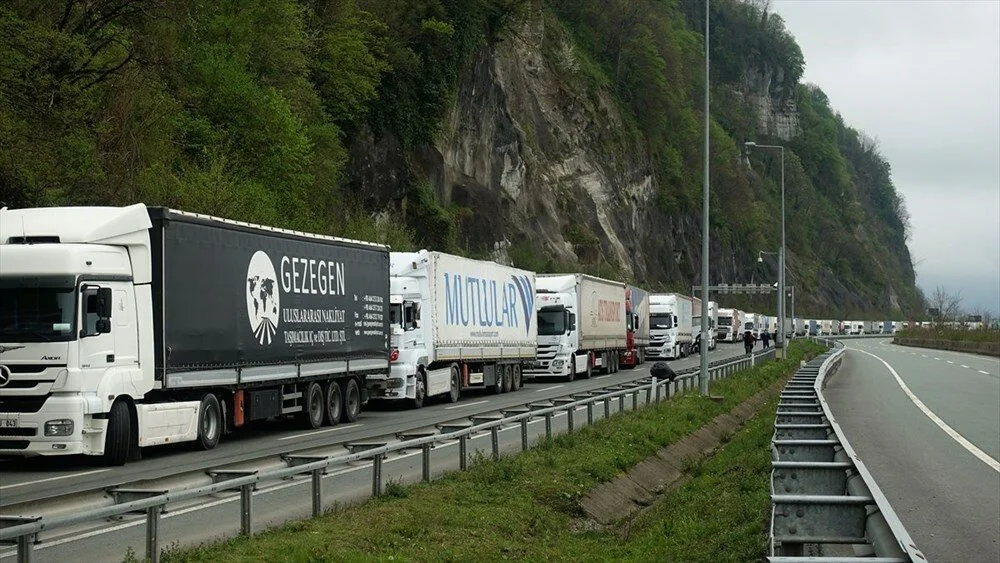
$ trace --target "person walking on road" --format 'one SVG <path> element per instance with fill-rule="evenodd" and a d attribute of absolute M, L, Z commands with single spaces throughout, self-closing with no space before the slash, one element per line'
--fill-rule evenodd
<path fill-rule="evenodd" d="M 751 354 L 756 341 L 756 339 L 749 330 L 744 332 L 743 340 L 746 354 Z"/>
<path fill-rule="evenodd" d="M 769 348 L 771 336 L 769 332 L 765 331 L 764 331 L 761 338 L 762 342 L 763 349 L 767 350 Z"/>

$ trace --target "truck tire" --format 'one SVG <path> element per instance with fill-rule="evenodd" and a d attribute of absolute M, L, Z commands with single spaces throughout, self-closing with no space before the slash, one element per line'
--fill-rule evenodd
<path fill-rule="evenodd" d="M 512 369 L 512 365 L 508 364 L 504 364 L 502 372 L 503 375 L 502 380 L 502 387 L 501 392 L 506 393 L 510 392 L 512 388 L 512 382 L 513 376 Z"/>
<path fill-rule="evenodd" d="M 503 382 L 505 371 L 504 366 L 500 364 L 494 364 L 494 381 L 490 388 L 490 393 L 495 395 L 503 392 Z"/>
<path fill-rule="evenodd" d="M 352 423 L 356 421 L 360 415 L 362 403 L 361 400 L 361 391 L 356 379 L 352 377 L 341 382 L 343 402 L 342 414 L 341 421 L 347 423 Z"/>
<path fill-rule="evenodd" d="M 202 396 L 199 408 L 198 421 L 198 435 L 195 444 L 198 450 L 212 450 L 218 443 L 222 433 L 223 424 L 221 407 L 218 399 L 213 393 L 207 393 Z"/>
<path fill-rule="evenodd" d="M 523 376 L 520 365 L 514 365 L 512 368 L 511 392 L 517 391 L 520 389 L 523 383 Z"/>
<path fill-rule="evenodd" d="M 455 403 L 459 401 L 461 396 L 461 379 L 457 365 L 452 365 L 450 372 L 450 391 L 448 397 L 448 401 L 451 403 Z"/>
<path fill-rule="evenodd" d="M 323 391 L 319 383 L 313 382 L 306 385 L 303 391 L 302 411 L 298 413 L 300 421 L 305 429 L 317 429 L 321 427 L 323 423 L 325 414 L 325 399 Z"/>
<path fill-rule="evenodd" d="M 588 352 L 586 366 L 586 370 L 583 376 L 584 379 L 590 379 L 593 374 L 593 360 L 592 356 Z M 575 371 L 575 363 L 573 368 Z"/>
<path fill-rule="evenodd" d="M 126 462 L 132 441 L 131 423 L 130 419 L 131 415 L 128 405 L 123 401 L 115 401 L 108 414 L 108 424 L 106 433 L 103 459 L 104 465 L 121 466 Z"/>
<path fill-rule="evenodd" d="M 325 422 L 332 427 L 340 422 L 343 411 L 343 394 L 340 386 L 336 381 L 330 380 L 325 386 L 325 410 Z"/>
<path fill-rule="evenodd" d="M 418 371 L 416 375 L 415 382 L 416 387 L 415 392 L 415 396 L 411 403 L 412 408 L 419 409 L 423 407 L 426 396 L 426 377 L 424 373 Z"/>

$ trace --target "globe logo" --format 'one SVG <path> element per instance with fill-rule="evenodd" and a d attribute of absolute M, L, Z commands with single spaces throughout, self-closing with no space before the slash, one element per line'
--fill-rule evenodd
<path fill-rule="evenodd" d="M 280 316 L 280 301 L 277 289 L 277 279 L 273 264 L 268 255 L 262 251 L 257 251 L 251 258 L 247 272 L 246 281 L 247 312 L 251 328 L 256 340 L 262 345 L 270 345 L 276 333 Z"/>

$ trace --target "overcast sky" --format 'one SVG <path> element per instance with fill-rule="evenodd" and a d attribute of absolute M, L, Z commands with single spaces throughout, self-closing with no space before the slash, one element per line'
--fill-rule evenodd
<path fill-rule="evenodd" d="M 891 165 L 896 189 L 904 195 L 911 215 L 913 231 L 909 246 L 917 274 L 917 283 L 929 297 L 939 284 L 950 293 L 961 293 L 965 310 L 980 307 L 1000 314 L 1000 0 L 772 0 L 772 11 L 781 15 L 803 51 L 806 66 L 803 81 L 817 85 L 828 95 L 834 110 L 841 113 L 847 124 L 878 139 L 881 151 Z"/>

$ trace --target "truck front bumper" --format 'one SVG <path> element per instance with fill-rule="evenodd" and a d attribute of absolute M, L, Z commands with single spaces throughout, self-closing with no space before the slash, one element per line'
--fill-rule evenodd
<path fill-rule="evenodd" d="M 414 370 L 411 366 L 400 364 L 392 364 L 388 376 L 382 375 L 367 375 L 366 380 L 366 385 L 370 399 L 375 400 L 383 399 L 392 400 L 410 399 L 415 398 L 416 391 L 415 386 Z"/>
<path fill-rule="evenodd" d="M 35 413 L 20 412 L 0 412 L 0 455 L 26 457 L 48 455 L 101 455 L 104 450 L 104 439 L 107 423 L 107 419 L 96 419 L 85 413 L 87 403 L 84 398 L 77 395 L 51 395 Z M 46 423 L 51 421 L 63 421 L 60 427 L 66 429 L 65 421 L 73 422 L 71 429 L 64 436 L 46 436 Z"/>
<path fill-rule="evenodd" d="M 555 377 L 565 377 L 569 375 L 572 368 L 572 358 L 555 358 L 546 360 L 537 360 L 525 363 L 522 368 L 522 375 L 524 380 L 530 380 L 538 378 Z"/>
<path fill-rule="evenodd" d="M 660 347 L 653 347 L 651 346 L 646 349 L 646 356 L 650 359 L 676 359 L 674 353 L 676 347 L 669 342 Z"/>

